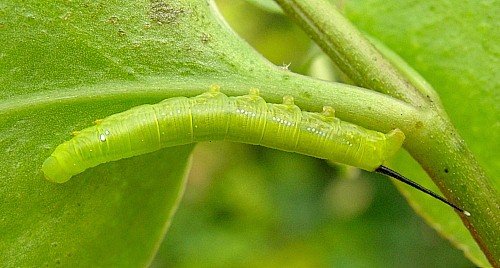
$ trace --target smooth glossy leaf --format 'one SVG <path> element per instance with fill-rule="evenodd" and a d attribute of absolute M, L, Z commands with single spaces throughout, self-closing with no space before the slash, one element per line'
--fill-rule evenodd
<path fill-rule="evenodd" d="M 168 4 L 161 2 L 123 3 L 97 2 L 35 1 L 21 3 L 11 2 L 0 2 L 0 150 L 2 154 L 0 182 L 0 263 L 7 267 L 67 266 L 79 267 L 142 266 L 149 262 L 164 234 L 184 189 L 188 159 L 192 146 L 179 147 L 92 168 L 74 178 L 66 184 L 56 185 L 44 180 L 39 171 L 41 163 L 59 143 L 70 138 L 71 132 L 90 125 L 92 121 L 142 103 L 160 99 L 157 94 L 141 95 L 142 77 L 168 73 L 180 76 L 191 70 L 187 67 L 193 59 L 185 59 L 197 46 L 203 46 L 202 35 L 191 35 L 198 42 L 192 43 L 186 38 L 179 38 L 196 18 L 186 3 Z M 137 82 L 134 97 L 130 86 L 133 81 Z"/>
<path fill-rule="evenodd" d="M 0 166 L 0 263 L 10 266 L 142 266 L 148 263 L 163 235 L 182 192 L 191 146 L 172 148 L 155 153 L 99 166 L 76 176 L 68 184 L 54 185 L 40 178 L 39 167 L 56 145 L 69 138 L 71 132 L 89 125 L 92 121 L 142 103 L 152 103 L 169 96 L 198 94 L 213 83 L 219 84 L 231 94 L 241 94 L 251 87 L 260 87 L 269 101 L 277 102 L 285 95 L 293 95 L 306 109 L 317 110 L 328 101 L 345 116 L 370 120 L 382 114 L 376 107 L 366 115 L 358 115 L 351 100 L 366 102 L 372 95 L 366 91 L 303 78 L 269 64 L 230 31 L 209 2 L 201 0 L 107 2 L 53 1 L 34 0 L 29 3 L 0 2 L 0 150 L 4 156 Z M 390 99 L 377 96 L 382 103 L 390 103 Z M 339 97 L 331 98 L 337 92 Z"/>
<path fill-rule="evenodd" d="M 356 25 L 382 41 L 400 55 L 414 68 L 429 81 L 438 92 L 451 120 L 457 128 L 488 174 L 496 188 L 500 190 L 500 180 L 495 179 L 500 169 L 500 162 L 496 153 L 500 147 L 500 127 L 498 120 L 500 98 L 498 90 L 500 86 L 499 60 L 500 48 L 497 41 L 500 37 L 499 27 L 500 23 L 499 17 L 500 7 L 492 1 L 473 2 L 465 1 L 449 3 L 445 1 L 373 1 L 346 1 L 346 12 Z M 444 206 L 438 206 L 431 200 L 419 193 L 405 191 L 414 206 L 431 225 L 460 248 L 480 266 L 489 265 L 482 253 L 458 218 Z M 421 169 L 406 156 L 404 160 L 398 161 L 398 169 L 422 184 L 431 187 L 432 183 Z"/>
<path fill-rule="evenodd" d="M 252 87 L 268 88 L 265 94 L 277 103 L 289 88 L 302 92 L 303 100 L 314 99 L 321 104 L 322 93 L 311 97 L 307 90 L 310 84 L 299 77 L 270 64 L 241 40 L 226 26 L 210 3 L 205 0 L 98 2 L 62 1 L 48 2 L 40 0 L 28 2 L 0 2 L 0 150 L 3 155 L 0 168 L 0 263 L 10 266 L 50 266 L 55 265 L 92 267 L 101 266 L 142 266 L 149 262 L 162 238 L 182 193 L 191 146 L 171 148 L 156 153 L 98 166 L 76 176 L 68 183 L 56 185 L 44 180 L 40 173 L 41 164 L 57 145 L 71 137 L 70 133 L 90 125 L 93 121 L 140 104 L 153 103 L 170 96 L 192 96 L 207 90 L 211 84 L 217 83 L 228 93 L 244 94 Z M 312 81 L 326 92 L 338 86 Z M 361 95 L 369 91 L 360 90 Z"/>

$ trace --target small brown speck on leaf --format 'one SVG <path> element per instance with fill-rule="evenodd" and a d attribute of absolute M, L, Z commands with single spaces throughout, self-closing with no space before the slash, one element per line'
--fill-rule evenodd
<path fill-rule="evenodd" d="M 150 9 L 149 16 L 150 14 L 150 19 L 158 24 L 170 24 L 175 22 L 185 11 L 184 9 L 174 6 L 169 3 L 167 3 L 163 0 L 152 0 L 150 4 Z"/>

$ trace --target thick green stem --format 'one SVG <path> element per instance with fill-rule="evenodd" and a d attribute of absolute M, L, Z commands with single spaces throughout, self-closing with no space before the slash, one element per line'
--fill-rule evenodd
<path fill-rule="evenodd" d="M 499 196 L 465 144 L 447 118 L 445 113 L 440 106 L 429 105 L 428 99 L 412 85 L 386 60 L 371 45 L 354 26 L 337 11 L 327 0 L 275 0 L 288 15 L 311 36 L 351 79 L 359 85 L 393 96 L 421 108 L 421 118 L 415 122 L 414 127 L 399 126 L 407 136 L 405 148 L 421 165 L 432 178 L 447 198 L 472 213 L 471 217 L 460 216 L 467 227 L 493 266 L 500 267 L 500 203 Z"/>
<path fill-rule="evenodd" d="M 330 2 L 325 0 L 276 0 L 286 13 L 296 21 L 340 68 L 345 73 L 359 86 L 372 89 L 405 101 L 417 107 L 424 107 L 427 103 L 425 99 L 406 79 L 403 75 L 386 60 L 375 48 L 346 18 L 342 16 Z"/>
<path fill-rule="evenodd" d="M 493 266 L 500 267 L 500 200 L 497 192 L 462 139 L 448 120 L 440 117 L 438 113 L 430 112 L 421 131 L 415 131 L 407 136 L 405 147 L 420 164 L 439 187 L 442 192 L 449 200 L 470 212 L 472 216 L 467 218 L 459 213 L 462 220 Z"/>

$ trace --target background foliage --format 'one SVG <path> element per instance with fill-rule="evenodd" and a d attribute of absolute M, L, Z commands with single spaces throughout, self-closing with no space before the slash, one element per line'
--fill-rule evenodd
<path fill-rule="evenodd" d="M 216 80 L 231 93 L 241 94 L 234 87 L 269 86 L 282 74 L 267 73 L 268 82 L 261 79 L 268 70 L 248 48 L 231 38 L 230 34 L 213 19 L 201 1 L 134 1 L 119 3 L 104 1 L 57 1 L 49 3 L 40 0 L 20 3 L 0 0 L 0 149 L 5 155 L 0 167 L 0 265 L 9 267 L 22 266 L 116 265 L 134 267 L 149 263 L 167 227 L 184 187 L 184 175 L 191 146 L 181 147 L 101 166 L 79 175 L 65 185 L 52 185 L 35 175 L 44 159 L 57 144 L 68 138 L 71 131 L 87 126 L 94 120 L 142 103 L 153 103 L 171 95 L 196 95 Z M 386 178 L 349 168 L 334 166 L 311 158 L 248 146 L 216 143 L 197 146 L 188 189 L 171 228 L 153 263 L 152 267 L 179 266 L 346 266 L 469 267 L 473 265 L 414 215 Z M 452 119 L 490 176 L 498 174 L 500 163 L 492 148 L 498 148 L 498 54 L 498 8 L 487 0 L 478 5 L 469 1 L 449 6 L 446 1 L 372 1 L 347 1 L 340 5 L 359 27 L 382 41 L 401 55 L 437 88 Z M 292 71 L 329 79 L 343 78 L 301 31 L 279 14 L 267 13 L 238 1 L 230 1 L 232 5 L 220 1 L 228 20 L 256 49 L 278 66 L 290 65 Z M 446 221 L 432 221 L 443 235 L 455 240 L 478 263 L 485 263 L 467 233 L 454 213 L 418 192 L 411 200 L 424 208 L 426 219 L 439 215 Z M 424 178 L 422 185 L 432 185 L 405 154 L 397 158 L 397 168 L 412 178 Z M 277 90 L 270 100 L 278 101 L 282 94 Z"/>
<path fill-rule="evenodd" d="M 222 158 L 220 169 L 209 183 L 201 183 L 209 188 L 189 187 L 184 201 L 154 263 L 158 267 L 165 264 L 207 266 L 226 264 L 230 266 L 260 266 L 291 265 L 343 267 L 367 266 L 372 267 L 474 267 L 457 249 L 452 249 L 428 227 L 409 209 L 402 198 L 395 196 L 391 184 L 378 175 L 358 172 L 342 167 L 332 174 L 332 168 L 316 161 L 299 156 L 292 166 L 304 169 L 304 173 L 293 170 L 283 173 L 272 170 L 286 170 L 292 155 L 249 146 L 242 146 L 250 151 L 248 159 L 243 160 L 241 145 L 233 145 L 239 153 L 237 160 L 224 149 L 222 154 L 218 145 L 199 145 L 195 154 L 195 166 L 197 161 L 204 162 L 208 150 L 211 157 L 215 154 Z M 277 13 L 267 12 L 243 1 L 218 1 L 225 17 L 234 29 L 267 58 L 280 67 L 287 65 L 293 71 L 330 80 L 344 79 L 335 67 L 304 34 L 285 17 Z M 392 21 L 377 15 L 383 13 L 387 15 L 386 6 L 373 2 L 346 1 L 344 8 L 368 30 L 393 42 L 393 49 L 412 60 L 412 53 L 418 53 L 420 62 L 415 63 L 433 78 L 437 88 L 447 87 L 442 91 L 451 93 L 442 100 L 452 113 L 456 112 L 460 129 L 470 129 L 464 123 L 473 121 L 470 105 L 454 105 L 461 102 L 447 83 L 461 72 L 455 68 L 467 66 L 460 57 L 446 57 L 453 60 L 453 68 L 447 67 L 448 74 L 440 76 L 429 66 L 446 64 L 435 61 L 438 56 L 412 52 L 405 44 L 408 39 L 417 39 L 412 32 L 399 33 L 402 27 L 396 27 Z M 498 94 L 493 90 L 496 79 L 491 76 L 488 88 L 470 76 L 468 81 L 460 75 L 464 87 L 470 87 L 470 83 L 477 83 L 486 94 L 498 99 Z M 279 186 L 290 192 L 285 198 L 276 197 L 275 193 L 269 194 L 271 188 Z M 197 212 L 205 207 L 206 203 L 213 204 L 203 216 L 197 223 L 191 222 Z M 264 213 L 259 206 L 260 202 L 284 204 Z M 439 43 L 427 51 L 437 54 L 449 48 L 453 43 L 434 52 Z M 499 160 L 492 155 L 489 159 L 494 171 Z M 491 62 L 474 61 L 475 65 L 493 66 L 495 61 Z M 255 203 L 253 211 L 248 211 L 237 205 L 246 202 L 245 208 Z M 484 121 L 495 122 L 495 113 L 489 113 Z M 245 189 L 230 195 L 236 185 Z M 402 17 L 401 10 L 394 9 L 393 16 Z M 254 184 L 262 174 L 263 186 Z M 189 232 L 194 239 L 182 242 Z M 239 168 L 239 160 L 245 164 L 239 172 L 233 170 Z M 299 188 L 307 193 L 297 194 L 293 188 Z M 481 139 L 476 139 L 476 146 L 481 150 Z M 413 172 L 414 177 L 426 175 L 421 172 Z M 261 220 L 268 217 L 279 218 L 274 221 Z M 275 232 L 283 229 L 293 231 L 289 233 Z M 482 52 L 476 52 L 475 58 L 481 58 Z M 463 117 L 463 110 L 468 110 L 467 117 Z M 401 156 L 407 163 L 409 156 Z M 287 213 L 294 214 L 287 217 L 280 216 Z M 467 91 L 477 96 L 477 91 Z M 245 166 L 252 171 L 245 173 Z M 248 173 L 250 178 L 241 180 Z M 426 61 L 422 57 L 434 58 Z M 485 68 L 477 66 L 471 70 Z M 192 178 L 196 183 L 200 179 Z M 242 196 L 249 196 L 250 201 Z M 493 137 L 498 136 L 492 131 Z"/>

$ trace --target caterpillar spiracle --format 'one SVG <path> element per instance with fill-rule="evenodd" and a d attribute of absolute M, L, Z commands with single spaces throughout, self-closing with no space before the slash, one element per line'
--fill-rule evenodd
<path fill-rule="evenodd" d="M 219 86 L 211 86 L 207 92 L 194 97 L 174 97 L 152 105 L 142 105 L 97 121 L 96 125 L 83 129 L 70 140 L 60 144 L 44 162 L 41 169 L 46 179 L 53 182 L 62 183 L 89 168 L 108 162 L 152 152 L 163 148 L 196 142 L 220 140 L 231 141 L 264 146 L 285 151 L 294 152 L 353 166 L 369 171 L 382 173 L 393 177 L 425 192 L 466 214 L 463 210 L 452 204 L 443 198 L 383 166 L 401 147 L 405 137 L 401 130 L 395 129 L 386 134 L 363 128 L 335 117 L 333 108 L 325 106 L 322 113 L 302 111 L 294 103 L 293 97 L 285 96 L 282 104 L 267 103 L 259 94 L 258 89 L 251 89 L 248 95 L 229 97 L 221 93 Z"/>

